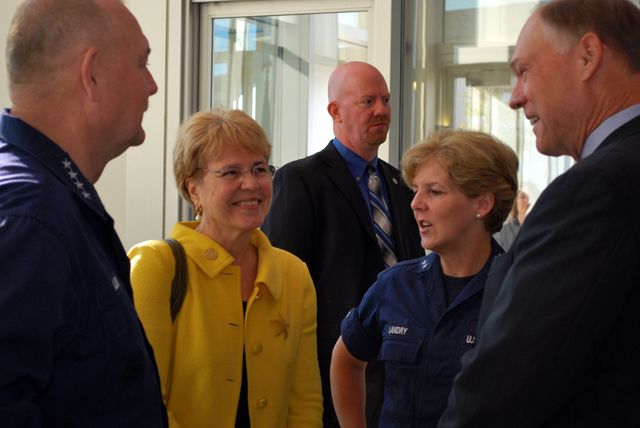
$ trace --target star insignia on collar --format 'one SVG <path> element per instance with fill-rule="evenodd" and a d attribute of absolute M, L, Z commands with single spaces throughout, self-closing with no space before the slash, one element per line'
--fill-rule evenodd
<path fill-rule="evenodd" d="M 276 332 L 273 337 L 278 337 L 282 335 L 284 336 L 284 340 L 288 338 L 288 330 L 290 323 L 279 313 L 277 318 L 270 321 L 270 323 L 276 327 Z"/>
<path fill-rule="evenodd" d="M 91 194 L 84 189 L 84 184 L 78 176 L 78 172 L 73 170 L 72 166 L 72 162 L 68 159 L 65 158 L 62 163 L 68 175 L 77 189 L 86 200 L 91 199 Z"/>

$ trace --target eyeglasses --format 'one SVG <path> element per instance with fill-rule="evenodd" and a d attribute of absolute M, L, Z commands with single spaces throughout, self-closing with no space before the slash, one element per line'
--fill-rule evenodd
<path fill-rule="evenodd" d="M 257 179 L 272 178 L 276 171 L 276 166 L 265 164 L 259 164 L 247 169 L 242 169 L 238 167 L 230 167 L 219 170 L 211 170 L 203 168 L 199 168 L 200 170 L 216 174 L 217 177 L 228 181 L 239 181 L 247 172 L 251 172 L 253 176 Z"/>

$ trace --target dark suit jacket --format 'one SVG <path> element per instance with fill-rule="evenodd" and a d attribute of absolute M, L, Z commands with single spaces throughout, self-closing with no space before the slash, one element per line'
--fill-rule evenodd
<path fill-rule="evenodd" d="M 548 186 L 525 221 L 510 251 L 495 260 L 486 283 L 480 321 L 481 329 L 476 347 L 463 358 L 463 369 L 456 379 L 447 410 L 440 421 L 439 427 L 640 427 L 637 409 L 640 398 L 640 119 L 636 118 L 615 131 L 593 154 L 578 163 Z"/>
<path fill-rule="evenodd" d="M 292 252 L 307 263 L 316 288 L 318 307 L 318 349 L 319 363 L 323 382 L 324 406 L 332 411 L 329 383 L 329 368 L 332 349 L 340 333 L 340 322 L 350 309 L 359 303 L 364 293 L 375 280 L 378 273 L 384 269 L 384 263 L 375 236 L 367 205 L 357 184 L 342 157 L 330 143 L 325 149 L 306 158 L 289 163 L 278 170 L 274 178 L 274 195 L 271 210 L 262 228 L 270 239 L 273 245 Z M 400 261 L 424 255 L 416 223 L 411 208 L 412 192 L 402 181 L 399 171 L 384 161 L 379 161 L 389 199 L 396 253 Z"/>

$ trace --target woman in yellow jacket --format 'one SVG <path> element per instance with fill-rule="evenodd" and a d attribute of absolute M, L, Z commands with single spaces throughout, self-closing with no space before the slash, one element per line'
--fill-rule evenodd
<path fill-rule="evenodd" d="M 241 111 L 214 110 L 195 114 L 182 125 L 174 152 L 174 173 L 182 196 L 194 205 L 200 221 L 177 223 L 171 236 L 181 244 L 187 255 L 188 286 L 184 302 L 174 322 L 171 318 L 169 303 L 175 263 L 171 248 L 163 241 L 148 241 L 137 245 L 129 251 L 136 308 L 154 350 L 172 428 L 229 427 L 321 427 L 322 399 L 316 348 L 316 295 L 306 265 L 293 255 L 271 246 L 268 239 L 259 229 L 270 207 L 274 167 L 268 165 L 271 147 L 263 130 L 255 121 Z"/>

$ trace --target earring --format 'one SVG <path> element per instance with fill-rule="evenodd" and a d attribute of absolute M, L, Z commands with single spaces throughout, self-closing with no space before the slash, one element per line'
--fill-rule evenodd
<path fill-rule="evenodd" d="M 202 217 L 203 211 L 201 206 L 197 206 L 196 208 L 196 212 L 195 221 L 201 221 Z"/>
<path fill-rule="evenodd" d="M 476 219 L 480 219 L 480 217 L 481 217 L 479 213 L 476 213 L 476 217 L 475 215 Z"/>

